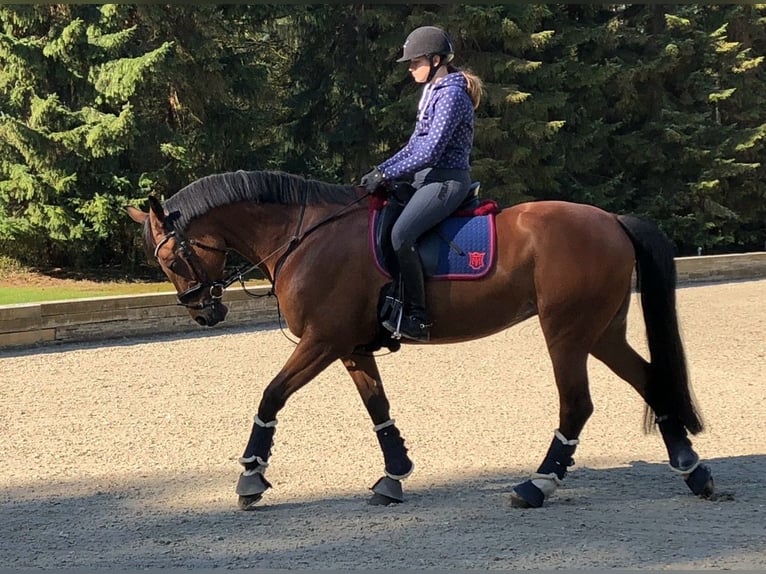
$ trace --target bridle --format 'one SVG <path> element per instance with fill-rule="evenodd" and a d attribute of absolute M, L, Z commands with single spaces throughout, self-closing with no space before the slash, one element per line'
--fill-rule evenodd
<path fill-rule="evenodd" d="M 154 257 L 159 261 L 159 251 L 169 240 L 174 239 L 176 243 L 175 254 L 184 260 L 194 276 L 195 284 L 177 295 L 177 304 L 187 308 L 199 310 L 215 306 L 222 298 L 225 289 L 238 280 L 244 284 L 244 276 L 257 268 L 262 263 L 241 266 L 229 273 L 224 279 L 217 281 L 211 281 L 205 271 L 203 266 L 199 265 L 199 258 L 193 247 L 221 253 L 227 255 L 235 250 L 228 248 L 221 248 L 209 245 L 193 239 L 187 239 L 179 230 L 172 230 L 163 236 L 154 249 Z M 191 303 L 191 301 L 198 298 L 206 289 L 210 298 L 200 303 Z"/>
<path fill-rule="evenodd" d="M 322 220 L 302 231 L 306 207 L 305 197 L 302 204 L 295 233 L 287 240 L 255 264 L 245 264 L 230 272 L 223 280 L 211 281 L 199 262 L 199 258 L 192 246 L 226 255 L 237 251 L 230 248 L 222 248 L 206 244 L 194 239 L 187 239 L 179 230 L 173 229 L 164 235 L 154 248 L 154 257 L 159 263 L 159 250 L 173 238 L 176 243 L 175 254 L 183 259 L 194 276 L 195 284 L 177 295 L 177 304 L 190 309 L 200 310 L 218 305 L 226 289 L 238 280 L 247 293 L 243 278 L 255 269 L 260 269 L 269 279 L 272 285 L 269 295 L 274 295 L 274 287 L 277 273 L 284 263 L 286 259 L 306 236 L 321 226 L 340 217 L 351 207 L 366 198 L 370 193 L 366 193 Z M 284 249 L 284 251 L 275 265 L 273 278 L 262 265 Z M 209 297 L 201 303 L 191 303 L 191 301 L 198 298 L 206 289 Z"/>

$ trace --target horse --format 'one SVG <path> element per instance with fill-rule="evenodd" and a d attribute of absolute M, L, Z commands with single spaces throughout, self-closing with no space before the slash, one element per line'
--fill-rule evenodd
<path fill-rule="evenodd" d="M 676 270 L 672 243 L 654 222 L 631 215 L 612 214 L 593 205 L 543 200 L 503 207 L 495 216 L 496 260 L 490 272 L 477 281 L 425 281 L 432 326 L 430 342 L 396 341 L 380 326 L 379 310 L 389 277 L 374 264 L 369 244 L 371 196 L 362 187 L 328 183 L 277 171 L 238 171 L 208 175 L 191 183 L 163 202 L 150 194 L 147 211 L 127 206 L 128 216 L 141 225 L 147 256 L 156 261 L 175 287 L 179 304 L 203 327 L 223 322 L 228 309 L 222 300 L 226 288 L 247 272 L 258 268 L 267 277 L 289 330 L 300 339 L 290 356 L 263 391 L 240 463 L 244 466 L 235 488 L 240 509 L 252 510 L 271 486 L 266 478 L 279 412 L 291 396 L 337 360 L 348 372 L 369 415 L 383 455 L 384 474 L 371 488 L 370 504 L 390 504 L 404 501 L 402 482 L 414 469 L 402 434 L 392 417 L 373 351 L 386 346 L 395 351 L 399 344 L 440 344 L 461 342 L 495 334 L 537 315 L 552 366 L 559 397 L 559 424 L 539 467 L 509 492 L 512 507 L 539 508 L 563 484 L 583 428 L 593 411 L 586 363 L 590 354 L 634 388 L 644 401 L 646 432 L 659 428 L 672 470 L 683 477 L 692 493 L 705 499 L 714 495 L 712 472 L 693 449 L 690 436 L 703 431 L 703 421 L 693 398 L 676 308 Z M 626 340 L 628 307 L 634 288 L 640 295 L 650 360 L 643 358 Z M 238 252 L 250 265 L 227 273 L 227 256 Z"/>

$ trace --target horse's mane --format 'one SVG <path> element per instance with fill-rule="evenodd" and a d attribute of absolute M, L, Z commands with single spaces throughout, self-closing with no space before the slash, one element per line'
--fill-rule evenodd
<path fill-rule="evenodd" d="M 173 219 L 174 226 L 179 229 L 185 229 L 189 222 L 214 208 L 238 202 L 290 204 L 303 203 L 310 204 L 348 204 L 358 198 L 354 186 L 333 184 L 308 179 L 287 173 L 272 171 L 240 171 L 215 174 L 198 179 L 180 190 L 166 201 L 164 206 Z"/>

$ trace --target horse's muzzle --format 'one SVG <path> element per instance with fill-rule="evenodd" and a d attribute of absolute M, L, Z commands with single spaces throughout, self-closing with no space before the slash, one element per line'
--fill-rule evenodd
<path fill-rule="evenodd" d="M 215 299 L 212 304 L 201 309 L 190 309 L 190 313 L 192 317 L 199 325 L 204 326 L 211 327 L 223 321 L 228 313 L 228 309 L 226 305 Z"/>

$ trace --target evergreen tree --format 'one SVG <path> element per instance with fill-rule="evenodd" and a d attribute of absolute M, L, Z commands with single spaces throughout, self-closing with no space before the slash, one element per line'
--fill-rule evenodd
<path fill-rule="evenodd" d="M 485 81 L 485 97 L 477 112 L 472 171 L 474 178 L 482 181 L 485 194 L 493 196 L 506 205 L 532 199 L 549 197 L 557 191 L 557 178 L 563 165 L 557 155 L 555 142 L 561 128 L 565 125 L 562 114 L 564 99 L 556 69 L 544 63 L 545 54 L 556 37 L 555 31 L 545 25 L 554 8 L 546 5 L 513 4 L 488 7 L 457 6 L 449 15 L 448 24 L 457 32 L 458 56 Z"/>
<path fill-rule="evenodd" d="M 0 86 L 4 108 L 0 117 L 0 238 L 5 252 L 29 261 L 65 264 L 95 262 L 110 252 L 109 241 L 113 228 L 121 226 L 117 209 L 128 197 L 130 183 L 119 171 L 120 154 L 134 145 L 138 133 L 134 108 L 130 100 L 140 85 L 148 78 L 170 51 L 170 44 L 165 43 L 149 50 L 134 50 L 130 42 L 135 28 L 125 27 L 115 32 L 109 29 L 113 7 L 52 5 L 16 8 L 0 7 L 2 80 Z"/>
<path fill-rule="evenodd" d="M 394 130 L 401 138 L 402 121 L 390 112 L 389 106 L 400 109 L 398 98 L 404 79 L 391 80 L 393 62 L 401 45 L 402 22 L 409 10 L 408 6 L 326 5 L 309 5 L 298 7 L 293 6 L 271 25 L 283 49 L 283 57 L 292 63 L 285 73 L 291 85 L 287 90 L 285 105 L 289 111 L 280 131 L 282 166 L 287 171 L 326 180 L 349 183 L 358 179 L 386 150 L 389 136 Z"/>
<path fill-rule="evenodd" d="M 698 245 L 706 248 L 718 242 L 718 229 L 734 215 L 728 208 L 712 200 L 721 177 L 732 170 L 747 169 L 744 165 L 734 166 L 727 142 L 732 136 L 733 126 L 726 127 L 715 123 L 713 102 L 728 97 L 731 87 L 715 71 L 720 44 L 712 37 L 705 18 L 708 11 L 700 6 L 627 5 L 621 8 L 609 25 L 619 34 L 620 42 L 616 44 L 611 60 L 620 66 L 611 77 L 612 92 L 604 119 L 611 124 L 612 133 L 603 152 L 610 160 L 601 164 L 601 174 L 620 183 L 613 188 L 624 192 L 623 211 L 634 211 L 648 216 L 661 223 L 676 242 L 681 253 L 692 253 Z M 620 206 L 618 200 L 607 207 Z"/>
<path fill-rule="evenodd" d="M 716 50 L 716 90 L 710 98 L 713 109 L 713 122 L 719 129 L 716 136 L 727 136 L 722 143 L 725 154 L 715 159 L 713 164 L 706 169 L 707 184 L 700 192 L 707 209 L 716 219 L 706 216 L 714 248 L 760 250 L 766 248 L 766 165 L 763 160 L 766 154 L 766 94 L 763 87 L 766 79 L 766 6 L 762 5 L 709 6 L 705 14 Z"/>
<path fill-rule="evenodd" d="M 263 53 L 274 45 L 259 28 L 273 9 L 257 7 L 90 5 L 55 5 L 0 8 L 0 22 L 3 26 L 0 57 L 2 102 L 6 102 L 0 124 L 0 239 L 6 252 L 27 261 L 54 263 L 58 265 L 96 265 L 139 255 L 136 233 L 124 215 L 123 206 L 154 191 L 169 195 L 195 178 L 218 170 L 264 168 L 272 162 L 280 109 L 268 78 L 278 67 L 265 61 Z"/>
<path fill-rule="evenodd" d="M 236 169 L 279 169 L 330 181 L 351 182 L 401 147 L 411 134 L 421 87 L 412 81 L 405 64 L 396 63 L 405 36 L 417 26 L 433 24 L 449 30 L 456 44 L 456 66 L 471 69 L 485 81 L 485 94 L 477 115 L 472 176 L 483 183 L 483 192 L 507 205 L 530 199 L 563 199 L 591 203 L 615 212 L 637 212 L 658 221 L 685 254 L 703 251 L 762 248 L 766 229 L 766 167 L 763 162 L 766 127 L 766 8 L 762 5 L 364 5 L 51 5 L 0 6 L 0 251 L 27 262 L 80 266 L 143 261 L 138 236 L 122 209 L 153 192 L 168 196 L 199 176 Z"/>
<path fill-rule="evenodd" d="M 563 101 L 559 113 L 564 125 L 555 139 L 553 156 L 558 162 L 557 184 L 544 197 L 593 204 L 611 211 L 622 211 L 630 192 L 623 181 L 624 173 L 614 167 L 611 147 L 612 139 L 619 127 L 620 116 L 614 109 L 615 94 L 621 69 L 616 54 L 619 43 L 619 30 L 616 24 L 616 14 L 612 6 L 602 5 L 577 4 L 556 7 L 545 22 L 547 27 L 557 31 L 545 55 L 544 64 L 548 70 L 548 77 Z"/>

